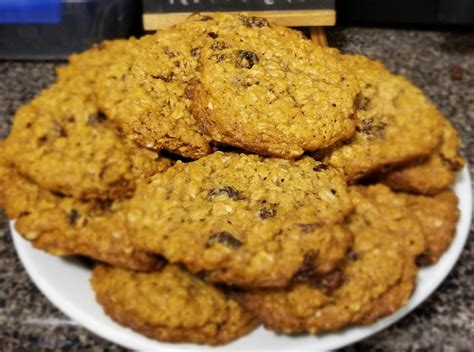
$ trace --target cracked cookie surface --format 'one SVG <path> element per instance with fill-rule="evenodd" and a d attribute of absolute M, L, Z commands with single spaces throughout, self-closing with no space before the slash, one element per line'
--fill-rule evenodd
<path fill-rule="evenodd" d="M 180 262 L 193 272 L 202 272 L 208 280 L 238 285 L 283 286 L 300 270 L 319 272 L 329 272 L 343 257 L 346 249 L 351 243 L 351 236 L 338 225 L 352 209 L 344 181 L 337 171 L 309 157 L 296 161 L 266 158 L 254 155 L 217 152 L 209 156 L 190 163 L 178 163 L 161 175 L 155 175 L 150 183 L 139 187 L 126 210 L 137 247 L 149 252 L 161 254 L 173 263 Z"/>
<path fill-rule="evenodd" d="M 361 94 L 358 98 L 357 107 L 358 124 L 355 135 L 349 140 L 315 154 L 316 158 L 344 171 L 347 182 L 355 181 L 376 171 L 394 165 L 430 155 L 439 143 L 441 139 L 442 129 L 440 125 L 440 113 L 424 95 L 421 91 L 403 77 L 392 74 L 379 62 L 360 56 L 342 55 L 342 63 L 355 74 L 361 85 Z"/>
<path fill-rule="evenodd" d="M 170 162 L 159 156 L 157 152 L 138 147 L 132 142 L 120 136 L 114 128 L 108 125 L 97 106 L 93 91 L 93 82 L 98 71 L 111 62 L 125 45 L 124 41 L 106 42 L 83 53 L 72 57 L 70 64 L 58 70 L 58 82 L 43 92 L 30 103 L 20 108 L 16 114 L 11 133 L 5 143 L 4 153 L 6 158 L 15 165 L 18 171 L 46 189 L 79 198 L 96 199 L 116 198 L 128 195 L 133 191 L 135 179 L 151 176 L 169 166 Z"/>
<path fill-rule="evenodd" d="M 234 33 L 220 32 L 219 27 L 201 51 L 199 70 L 201 79 L 194 85 L 192 110 L 203 130 L 219 143 L 232 145 L 256 153 L 287 158 L 297 158 L 305 151 L 312 151 L 329 146 L 336 142 L 351 137 L 354 132 L 354 100 L 359 90 L 357 82 L 351 73 L 342 66 L 337 50 L 317 47 L 300 33 L 257 18 L 243 17 L 250 23 Z"/>
<path fill-rule="evenodd" d="M 175 342 L 191 342 L 212 345 L 219 345 L 227 343 L 251 332 L 258 324 L 252 315 L 246 311 L 233 299 L 229 297 L 222 291 L 174 265 L 168 265 L 159 272 L 147 273 L 139 273 L 101 265 L 97 265 L 94 269 L 91 281 L 97 300 L 102 306 L 108 315 L 119 323 L 151 338 L 162 341 Z"/>
<path fill-rule="evenodd" d="M 0 204 L 10 219 L 16 219 L 15 228 L 26 239 L 32 242 L 34 247 L 58 256 L 81 255 L 126 268 L 138 270 L 154 270 L 162 265 L 163 261 L 159 256 L 147 254 L 134 248 L 126 231 L 126 219 L 114 210 L 118 206 L 112 203 L 101 201 L 81 201 L 53 193 L 39 187 L 19 174 L 16 170 L 2 160 L 0 164 Z"/>
<path fill-rule="evenodd" d="M 310 278 L 307 283 L 295 283 L 287 288 L 279 289 L 255 289 L 239 294 L 240 301 L 261 320 L 266 327 L 280 333 L 300 333 L 304 332 L 315 333 L 338 330 L 344 327 L 356 324 L 368 324 L 399 309 L 408 299 L 413 291 L 417 270 L 414 259 L 424 250 L 424 239 L 421 226 L 417 218 L 412 216 L 406 207 L 399 207 L 403 200 L 384 186 L 367 187 L 351 187 L 351 195 L 356 210 L 348 220 L 348 227 L 354 235 L 354 244 L 352 250 L 348 253 L 346 262 L 336 271 L 322 276 L 316 275 Z"/>

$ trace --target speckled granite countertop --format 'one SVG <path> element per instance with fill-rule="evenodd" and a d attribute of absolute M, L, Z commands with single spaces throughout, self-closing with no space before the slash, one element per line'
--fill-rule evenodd
<path fill-rule="evenodd" d="M 381 60 L 392 70 L 405 75 L 422 88 L 459 129 L 464 143 L 464 153 L 473 169 L 474 161 L 474 135 L 472 130 L 474 122 L 474 32 L 445 32 L 352 28 L 335 28 L 328 31 L 328 38 L 331 45 L 351 53 L 362 53 Z M 14 251 L 6 220 L 2 213 L 0 220 L 0 351 L 41 350 L 92 350 L 122 351 L 123 349 L 97 337 L 66 317 L 50 304 L 28 278 Z M 403 350 L 474 351 L 474 234 L 471 226 L 471 234 L 466 247 L 455 269 L 441 286 L 421 307 L 392 327 L 345 350 L 349 351 L 399 351 Z M 55 63 L 34 63 L 0 62 L 0 137 L 4 137 L 8 132 L 14 112 L 22 104 L 28 101 L 53 81 Z"/>

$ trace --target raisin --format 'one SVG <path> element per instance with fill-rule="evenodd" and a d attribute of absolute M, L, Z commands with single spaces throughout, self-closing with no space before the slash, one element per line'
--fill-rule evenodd
<path fill-rule="evenodd" d="M 218 38 L 218 34 L 214 32 L 209 32 L 208 35 L 210 37 L 213 39 L 214 39 Z"/>
<path fill-rule="evenodd" d="M 99 200 L 98 202 L 99 206 L 102 211 L 107 211 L 111 210 L 113 203 L 113 201 L 109 199 L 105 199 L 103 200 Z"/>
<path fill-rule="evenodd" d="M 215 197 L 219 195 L 225 194 L 230 198 L 234 200 L 244 200 L 246 197 L 239 192 L 239 191 L 234 188 L 230 186 L 224 186 L 226 187 L 218 188 L 209 191 L 207 198 L 208 201 L 212 200 Z"/>
<path fill-rule="evenodd" d="M 254 52 L 243 50 L 237 50 L 236 53 L 236 62 L 235 64 L 237 68 L 243 68 L 250 69 L 256 64 L 260 61 L 259 60 L 258 56 Z"/>
<path fill-rule="evenodd" d="M 361 122 L 360 131 L 367 135 L 370 138 L 383 138 L 384 134 L 385 128 L 387 124 L 383 122 L 377 123 L 379 124 L 375 123 L 374 122 L 373 118 L 369 118 L 367 119 L 366 119 Z"/>
<path fill-rule="evenodd" d="M 264 208 L 259 211 L 259 217 L 264 220 L 270 218 L 274 217 L 277 213 L 277 210 L 274 208 Z"/>
<path fill-rule="evenodd" d="M 106 116 L 102 112 L 98 112 L 100 113 L 94 115 L 90 115 L 88 118 L 88 124 L 91 126 L 95 126 L 102 122 L 106 120 Z"/>
<path fill-rule="evenodd" d="M 254 16 L 246 16 L 242 15 L 238 17 L 243 23 L 246 27 L 253 28 L 260 28 L 268 26 L 269 24 L 267 20 L 263 18 Z"/>
<path fill-rule="evenodd" d="M 59 198 L 64 198 L 67 196 L 64 193 L 55 191 L 51 191 L 51 193 L 55 196 Z"/>
<path fill-rule="evenodd" d="M 317 252 L 313 250 L 309 250 L 309 251 L 305 253 L 302 265 L 301 267 L 295 275 L 294 279 L 297 281 L 307 281 L 311 279 L 316 275 L 315 266 L 318 255 L 318 252 Z"/>
<path fill-rule="evenodd" d="M 72 209 L 68 215 L 68 222 L 69 224 L 74 226 L 77 222 L 80 216 L 79 212 L 75 209 Z"/>
<path fill-rule="evenodd" d="M 226 231 L 222 231 L 222 232 L 217 233 L 210 236 L 206 244 L 207 249 L 217 243 L 221 244 L 229 248 L 233 249 L 237 249 L 241 247 L 243 243 L 238 239 L 236 238 L 230 233 Z"/>
<path fill-rule="evenodd" d="M 231 46 L 223 41 L 216 41 L 212 44 L 211 49 L 214 50 L 221 50 L 226 49 L 230 47 Z"/>
<path fill-rule="evenodd" d="M 428 266 L 428 265 L 432 264 L 430 249 L 426 249 L 423 253 L 420 254 L 416 257 L 415 262 L 418 267 Z"/>
<path fill-rule="evenodd" d="M 317 165 L 313 168 L 313 171 L 317 172 L 324 171 L 329 169 L 328 165 L 324 164 L 325 163 L 321 163 Z"/>
<path fill-rule="evenodd" d="M 334 292 L 344 284 L 345 280 L 343 272 L 341 269 L 336 269 L 336 270 L 328 274 L 311 279 L 311 286 L 319 290 L 328 296 L 332 295 Z"/>

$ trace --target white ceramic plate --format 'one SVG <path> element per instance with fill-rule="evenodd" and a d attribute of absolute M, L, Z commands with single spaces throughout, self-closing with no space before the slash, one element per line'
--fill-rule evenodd
<path fill-rule="evenodd" d="M 15 246 L 19 256 L 30 277 L 48 299 L 66 314 L 92 332 L 104 338 L 126 347 L 136 350 L 157 351 L 210 350 L 210 347 L 191 344 L 172 344 L 158 342 L 147 338 L 117 324 L 104 314 L 101 308 L 96 302 L 89 283 L 90 269 L 81 264 L 79 260 L 58 258 L 35 249 L 14 230 L 12 222 L 10 224 Z M 308 336 L 292 337 L 274 334 L 262 328 L 228 345 L 211 349 L 218 351 L 237 351 L 250 350 L 269 351 L 308 350 L 315 351 L 336 349 L 353 343 L 376 333 L 396 322 L 419 305 L 435 290 L 450 272 L 460 255 L 468 236 L 471 220 L 472 203 L 471 182 L 467 166 L 459 173 L 457 183 L 454 189 L 459 199 L 459 207 L 461 215 L 457 228 L 457 233 L 453 243 L 437 264 L 420 271 L 417 288 L 407 305 L 402 309 L 370 326 L 350 328 L 340 332 L 326 334 L 319 336 Z"/>

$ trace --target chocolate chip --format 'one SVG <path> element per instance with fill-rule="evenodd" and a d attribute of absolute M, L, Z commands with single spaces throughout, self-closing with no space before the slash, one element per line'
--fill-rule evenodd
<path fill-rule="evenodd" d="M 210 37 L 213 39 L 214 39 L 218 38 L 218 34 L 214 32 L 209 32 L 208 35 Z"/>
<path fill-rule="evenodd" d="M 79 218 L 80 216 L 79 212 L 75 209 L 72 209 L 68 215 L 68 222 L 69 224 L 74 226 Z"/>
<path fill-rule="evenodd" d="M 44 135 L 38 138 L 38 142 L 41 144 L 45 143 L 48 139 L 48 136 L 46 135 Z"/>
<path fill-rule="evenodd" d="M 324 164 L 325 163 L 321 163 L 319 164 L 314 167 L 313 166 L 313 171 L 317 172 L 324 171 L 329 169 L 328 165 Z"/>
<path fill-rule="evenodd" d="M 274 217 L 277 213 L 277 210 L 274 208 L 264 208 L 259 211 L 259 217 L 264 220 L 270 218 Z"/>
<path fill-rule="evenodd" d="M 102 112 L 98 112 L 100 113 L 93 115 L 89 115 L 88 120 L 88 124 L 91 126 L 96 126 L 106 120 L 106 116 Z"/>
<path fill-rule="evenodd" d="M 417 256 L 415 260 L 416 265 L 419 267 L 427 266 L 432 264 L 431 253 L 429 249 L 426 249 L 425 251 Z"/>
<path fill-rule="evenodd" d="M 462 80 L 464 71 L 462 67 L 456 64 L 451 67 L 451 76 L 452 80 Z"/>
<path fill-rule="evenodd" d="M 326 295 L 330 296 L 339 288 L 344 284 L 345 280 L 343 271 L 340 269 L 336 269 L 336 270 L 328 274 L 311 279 L 311 286 L 321 291 Z"/>
<path fill-rule="evenodd" d="M 237 249 L 241 247 L 243 243 L 238 239 L 236 238 L 230 233 L 226 231 L 222 231 L 222 232 L 217 233 L 210 236 L 206 244 L 207 249 L 217 243 L 221 244 L 229 248 L 233 249 Z"/>
<path fill-rule="evenodd" d="M 209 191 L 207 198 L 208 201 L 212 200 L 215 197 L 220 195 L 225 194 L 230 198 L 234 200 L 243 200 L 247 198 L 239 192 L 239 191 L 234 188 L 230 186 L 224 186 L 226 187 L 217 188 Z"/>
<path fill-rule="evenodd" d="M 199 57 L 200 55 L 200 49 L 198 48 L 193 48 L 191 51 L 191 56 L 195 57 Z"/>
<path fill-rule="evenodd" d="M 267 20 L 263 18 L 254 16 L 248 16 L 240 15 L 239 18 L 243 23 L 246 27 L 253 28 L 260 28 L 268 26 L 269 24 Z"/>
<path fill-rule="evenodd" d="M 383 138 L 384 134 L 385 128 L 387 124 L 383 122 L 375 123 L 373 119 L 374 118 L 370 118 L 366 119 L 361 122 L 361 126 L 359 127 L 360 131 L 367 135 L 370 138 Z"/>
<path fill-rule="evenodd" d="M 152 75 L 152 78 L 161 80 L 167 83 L 168 83 L 172 82 L 174 75 L 174 73 L 170 73 L 170 74 L 166 76 L 162 75 Z"/>
<path fill-rule="evenodd" d="M 314 277 L 316 275 L 315 266 L 318 255 L 318 252 L 317 252 L 313 250 L 309 250 L 309 251 L 305 253 L 302 265 L 301 267 L 295 275 L 294 278 L 295 281 L 307 281 Z"/>
<path fill-rule="evenodd" d="M 238 50 L 235 52 L 236 58 L 236 62 L 235 64 L 237 68 L 243 68 L 250 69 L 256 64 L 260 61 L 256 53 L 250 51 L 242 50 Z"/>
<path fill-rule="evenodd" d="M 231 46 L 223 41 L 214 41 L 211 47 L 212 50 L 223 50 L 229 48 Z"/>

